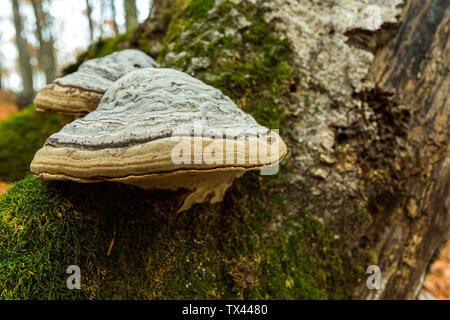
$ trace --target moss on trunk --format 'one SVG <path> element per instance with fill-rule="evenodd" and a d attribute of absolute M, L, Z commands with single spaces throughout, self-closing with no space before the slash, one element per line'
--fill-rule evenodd
<path fill-rule="evenodd" d="M 1 296 L 6 299 L 101 298 L 140 299 L 161 298 L 165 299 L 240 298 L 266 298 L 299 299 L 344 298 L 347 294 L 358 271 L 338 254 L 339 243 L 330 229 L 309 218 L 307 212 L 300 212 L 294 217 L 282 219 L 283 206 L 282 199 L 272 194 L 273 187 L 255 174 L 237 182 L 228 193 L 225 202 L 217 205 L 197 205 L 188 212 L 176 215 L 172 207 L 174 193 L 149 192 L 113 183 L 82 185 L 71 183 L 44 183 L 31 176 L 17 183 L 0 201 L 1 220 L 0 225 L 0 260 Z M 70 265 L 77 265 L 81 268 L 82 280 L 81 290 L 67 290 L 65 269 Z"/>

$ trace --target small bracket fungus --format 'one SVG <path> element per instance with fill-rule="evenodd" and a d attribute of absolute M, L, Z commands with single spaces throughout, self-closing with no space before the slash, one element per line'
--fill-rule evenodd
<path fill-rule="evenodd" d="M 108 89 L 96 110 L 65 126 L 60 132 L 53 134 L 36 154 L 31 165 L 31 172 L 42 180 L 69 180 L 88 183 L 92 182 L 111 181 L 129 184 L 148 189 L 188 190 L 179 211 L 188 210 L 194 203 L 222 201 L 226 191 L 236 177 L 241 177 L 247 170 L 256 170 L 277 164 L 286 154 L 286 146 L 277 133 L 259 125 L 252 117 L 241 110 L 222 92 L 182 72 L 171 69 L 155 68 L 146 68 L 126 74 Z"/>
<path fill-rule="evenodd" d="M 95 110 L 101 98 L 106 91 L 114 82 L 127 73 L 136 70 L 137 68 L 158 67 L 157 63 L 149 56 L 139 50 L 131 49 L 125 50 L 113 53 L 104 57 L 90 60 L 83 63 L 76 72 L 54 80 L 53 83 L 46 86 L 36 95 L 34 102 L 38 111 L 54 111 L 67 114 L 82 115 Z"/>

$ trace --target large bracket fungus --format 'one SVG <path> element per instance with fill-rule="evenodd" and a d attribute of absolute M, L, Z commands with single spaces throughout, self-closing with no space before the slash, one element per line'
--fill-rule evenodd
<path fill-rule="evenodd" d="M 38 111 L 54 111 L 67 114 L 82 115 L 95 110 L 101 98 L 106 91 L 114 82 L 127 73 L 135 70 L 138 68 L 155 67 L 159 66 L 152 58 L 139 50 L 131 49 L 125 50 L 113 53 L 102 58 L 93 59 L 83 63 L 76 72 L 54 80 L 53 83 L 46 86 L 36 95 L 34 102 Z"/>
<path fill-rule="evenodd" d="M 70 180 L 78 182 L 91 182 L 110 181 L 126 183 L 148 189 L 183 189 L 188 190 L 179 211 L 188 210 L 193 204 L 208 201 L 212 203 L 222 201 L 225 193 L 235 178 L 239 177 L 249 170 L 256 170 L 277 164 L 286 154 L 286 146 L 277 133 L 259 125 L 252 117 L 238 108 L 231 99 L 218 90 L 182 72 L 171 69 L 147 68 L 128 73 L 112 85 L 106 92 L 96 110 L 64 127 L 61 131 L 52 135 L 34 157 L 30 171 L 41 180 Z"/>

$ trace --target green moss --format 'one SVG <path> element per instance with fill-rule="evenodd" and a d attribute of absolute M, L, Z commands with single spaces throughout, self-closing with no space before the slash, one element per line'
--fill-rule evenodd
<path fill-rule="evenodd" d="M 344 297 L 348 292 L 348 278 L 354 276 L 355 269 L 345 264 L 335 249 L 338 244 L 328 229 L 317 222 L 312 221 L 305 212 L 300 212 L 280 229 L 267 227 L 276 223 L 280 208 L 268 190 L 259 191 L 263 181 L 256 175 L 250 175 L 234 185 L 223 204 L 196 206 L 188 212 L 176 214 L 170 200 L 174 197 L 174 193 L 156 192 L 152 193 L 118 184 L 107 183 L 88 185 L 69 183 L 43 183 L 31 176 L 15 184 L 0 201 L 0 295 L 2 299 L 107 298 L 135 299 L 166 298 L 268 298 L 299 299 Z M 70 265 L 80 265 L 82 277 L 82 290 L 70 290 L 66 288 L 66 268 Z M 114 238 L 114 243 L 108 257 L 109 246 Z M 260 197 L 262 202 L 254 201 L 255 197 Z"/>
<path fill-rule="evenodd" d="M 186 15 L 190 17 L 194 17 L 197 19 L 201 19 L 206 17 L 209 10 L 212 9 L 215 3 L 215 0 L 191 0 L 186 10 Z"/>
<path fill-rule="evenodd" d="M 65 124 L 69 121 L 69 117 L 62 116 L 48 113 L 40 113 L 35 110 L 34 105 L 30 106 L 6 119 L 0 123 L 0 180 L 7 182 L 15 181 L 24 178 L 29 170 L 29 165 L 37 150 L 41 148 L 46 139 L 53 133 L 59 130 Z"/>

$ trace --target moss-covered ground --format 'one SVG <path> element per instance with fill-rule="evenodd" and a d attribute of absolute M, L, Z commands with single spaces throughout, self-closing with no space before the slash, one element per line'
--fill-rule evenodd
<path fill-rule="evenodd" d="M 362 272 L 345 252 L 339 239 L 327 225 L 312 218 L 307 203 L 296 210 L 287 212 L 285 175 L 289 168 L 283 164 L 279 175 L 266 177 L 251 172 L 236 181 L 227 193 L 224 202 L 214 205 L 202 204 L 180 214 L 175 213 L 176 193 L 150 192 L 118 184 L 105 183 L 88 185 L 65 182 L 44 183 L 31 176 L 16 183 L 0 201 L 0 298 L 120 298 L 203 299 L 226 298 L 299 299 L 332 299 L 347 298 Z M 290 85 L 297 77 L 289 66 L 291 48 L 263 18 L 266 9 L 245 2 L 238 6 L 223 0 L 218 8 L 212 0 L 192 0 L 177 13 L 172 20 L 159 60 L 162 65 L 184 70 L 220 89 L 262 124 L 272 128 L 281 128 Z M 66 285 L 68 265 L 80 265 L 82 276 L 81 290 L 67 290 Z M 193 67 L 195 58 L 206 58 L 201 66 Z M 145 47 L 145 38 L 140 43 Z"/>
<path fill-rule="evenodd" d="M 35 109 L 33 104 L 23 110 L 11 116 L 0 123 L 0 180 L 7 182 L 11 182 L 16 181 L 25 177 L 29 171 L 29 165 L 36 152 L 50 135 L 59 130 L 69 121 L 70 117 L 49 113 L 39 113 Z"/>

